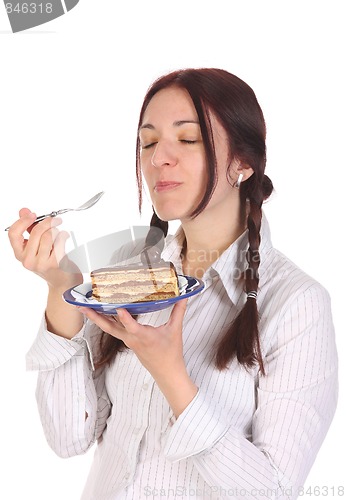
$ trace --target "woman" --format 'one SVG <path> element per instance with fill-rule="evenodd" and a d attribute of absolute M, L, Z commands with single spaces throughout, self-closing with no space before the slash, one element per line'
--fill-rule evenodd
<path fill-rule="evenodd" d="M 174 263 L 178 272 L 203 279 L 206 288 L 201 294 L 177 303 L 173 308 L 133 318 L 126 310 L 119 310 L 116 319 L 85 308 L 79 310 L 61 301 L 61 292 L 82 280 L 79 274 L 68 275 L 58 268 L 53 250 L 62 251 L 66 234 L 57 230 L 58 220 L 45 221 L 33 226 L 28 242 L 23 239 L 22 233 L 31 226 L 36 215 L 23 208 L 19 220 L 10 228 L 9 235 L 16 257 L 48 282 L 49 292 L 45 318 L 38 336 L 28 355 L 28 368 L 39 371 L 37 397 L 43 426 L 49 443 L 58 455 L 66 457 L 86 452 L 98 439 L 94 462 L 83 494 L 82 500 L 194 497 L 211 498 L 297 498 L 331 422 L 336 407 L 337 361 L 329 297 L 323 287 L 304 273 L 271 245 L 268 223 L 262 215 L 262 203 L 272 192 L 272 183 L 265 174 L 265 122 L 254 93 L 243 81 L 226 71 L 215 69 L 190 69 L 171 73 L 155 81 L 145 97 L 139 120 L 137 154 L 137 174 L 141 204 L 142 174 L 146 182 L 154 209 L 151 225 L 167 233 L 169 220 L 181 220 L 181 226 L 174 237 L 167 238 L 161 257 Z M 145 246 L 158 244 L 149 230 Z"/>

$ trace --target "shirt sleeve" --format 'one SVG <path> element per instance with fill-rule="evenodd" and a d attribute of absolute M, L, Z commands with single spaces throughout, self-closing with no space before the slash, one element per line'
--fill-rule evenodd
<path fill-rule="evenodd" d="M 85 321 L 81 330 L 70 340 L 54 334 L 48 331 L 45 319 L 43 319 L 36 339 L 26 356 L 27 370 L 38 370 L 36 397 L 40 417 L 47 441 L 56 454 L 62 457 L 68 457 L 85 453 L 101 435 L 106 425 L 106 421 L 110 413 L 111 404 L 106 391 L 104 369 L 94 369 L 93 354 L 101 331 L 89 321 Z"/>
<path fill-rule="evenodd" d="M 166 457 L 173 462 L 190 457 L 209 486 L 217 492 L 233 490 L 233 496 L 249 499 L 259 498 L 283 498 L 287 500 L 297 498 L 330 425 L 336 408 L 337 396 L 337 357 L 329 296 L 322 286 L 315 285 L 294 297 L 278 321 L 274 339 L 265 359 L 265 376 L 261 376 L 256 388 L 257 398 L 256 410 L 253 416 L 251 435 L 246 437 L 235 429 L 227 418 L 226 408 L 217 407 L 201 387 L 194 399 L 172 426 L 165 448 Z"/>

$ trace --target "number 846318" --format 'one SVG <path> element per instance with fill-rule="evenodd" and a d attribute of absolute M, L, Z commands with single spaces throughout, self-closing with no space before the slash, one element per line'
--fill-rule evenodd
<path fill-rule="evenodd" d="M 53 12 L 53 7 L 52 3 L 24 3 L 20 4 L 20 3 L 15 4 L 8 1 L 5 5 L 7 13 L 11 14 L 12 13 L 32 14 L 39 13 L 45 13 L 49 14 Z"/>

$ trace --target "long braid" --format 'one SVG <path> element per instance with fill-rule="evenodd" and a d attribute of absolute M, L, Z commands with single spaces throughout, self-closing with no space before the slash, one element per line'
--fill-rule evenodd
<path fill-rule="evenodd" d="M 236 355 L 239 362 L 248 367 L 253 367 L 257 361 L 260 368 L 260 372 L 264 375 L 264 367 L 261 353 L 258 326 L 259 317 L 256 298 L 252 296 L 248 296 L 245 305 L 233 322 L 230 328 L 221 339 L 218 345 L 216 355 L 216 364 L 219 369 L 224 369 L 232 357 Z M 244 273 L 244 290 L 247 294 L 258 291 L 260 256 L 259 250 L 261 238 L 260 237 L 260 232 L 262 217 L 262 212 L 261 207 L 264 199 L 264 195 L 261 183 L 254 182 L 253 178 L 248 184 L 247 188 L 242 186 L 241 193 L 242 198 L 246 197 L 249 202 L 250 207 L 247 219 L 249 245 L 246 256 L 248 266 Z"/>
<path fill-rule="evenodd" d="M 245 272 L 245 290 L 247 294 L 253 291 L 257 293 L 259 281 L 259 275 L 258 271 L 260 263 L 260 255 L 259 250 L 261 238 L 260 232 L 262 217 L 262 211 L 261 209 L 262 201 L 250 199 L 250 209 L 247 220 L 249 245 L 246 257 L 248 262 L 248 267 Z M 261 354 L 258 327 L 258 312 L 256 299 L 248 296 L 246 304 L 248 308 L 249 315 L 246 326 L 252 334 L 252 340 L 253 349 L 250 355 L 244 352 L 244 359 L 251 367 L 257 361 L 259 364 L 261 372 L 264 374 L 263 360 Z"/>

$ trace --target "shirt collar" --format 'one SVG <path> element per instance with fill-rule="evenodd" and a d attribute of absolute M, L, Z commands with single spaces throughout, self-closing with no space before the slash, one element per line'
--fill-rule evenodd
<path fill-rule="evenodd" d="M 231 301 L 236 305 L 240 302 L 245 302 L 245 297 L 243 286 L 242 274 L 247 267 L 246 253 L 248 248 L 248 229 L 240 235 L 236 241 L 232 243 L 212 265 L 208 268 L 203 277 L 203 281 L 207 284 L 217 277 L 220 278 L 227 293 Z M 182 268 L 181 255 L 182 248 L 185 240 L 185 234 L 181 225 L 177 230 L 174 236 L 168 237 L 165 248 L 162 253 L 162 258 L 172 262 L 175 266 L 178 274 L 183 274 Z M 263 263 L 266 254 L 272 246 L 271 241 L 269 223 L 263 213 L 260 233 L 261 237 L 260 251 L 261 263 Z M 243 294 L 244 299 L 240 300 Z"/>
<path fill-rule="evenodd" d="M 183 274 L 182 267 L 181 254 L 183 246 L 185 239 L 185 234 L 181 225 L 179 227 L 174 235 L 167 236 L 166 243 L 165 247 L 162 252 L 162 256 L 163 260 L 170 261 L 175 265 L 178 274 Z"/>

